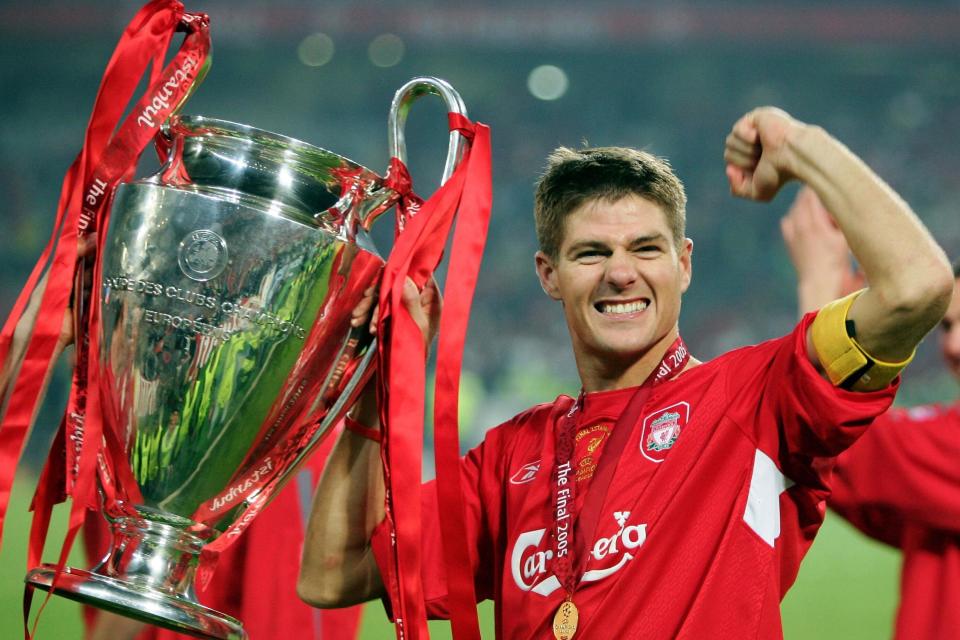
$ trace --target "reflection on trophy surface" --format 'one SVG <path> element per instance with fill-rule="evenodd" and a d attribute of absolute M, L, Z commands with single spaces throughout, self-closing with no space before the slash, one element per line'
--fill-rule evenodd
<path fill-rule="evenodd" d="M 371 374 L 376 350 L 366 327 L 351 328 L 350 313 L 379 275 L 383 262 L 367 234 L 373 219 L 393 206 L 398 196 L 376 173 L 324 149 L 246 126 L 199 117 L 175 117 L 167 124 L 168 160 L 156 175 L 117 188 L 105 244 L 99 254 L 101 307 L 99 369 L 106 446 L 122 452 L 119 464 L 100 466 L 101 480 L 115 491 L 120 505 L 107 509 L 113 537 L 112 551 L 93 572 L 65 569 L 55 580 L 58 594 L 181 631 L 214 638 L 243 638 L 240 621 L 197 604 L 192 591 L 202 548 L 220 536 L 238 536 L 278 488 L 349 407 Z M 449 111 L 466 113 L 458 95 L 443 81 L 419 77 L 399 89 L 390 113 L 391 153 L 404 156 L 402 128 L 410 103 L 427 92 L 443 96 Z M 47 564 L 27 576 L 33 585 L 49 589 L 56 571 Z M 451 134 L 446 174 L 452 172 L 462 144 L 458 134 Z"/>

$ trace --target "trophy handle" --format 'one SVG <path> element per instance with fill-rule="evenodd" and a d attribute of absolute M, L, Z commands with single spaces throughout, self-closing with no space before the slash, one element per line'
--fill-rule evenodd
<path fill-rule="evenodd" d="M 467 117 L 467 110 L 459 93 L 446 81 L 433 77 L 419 77 L 411 80 L 398 89 L 392 102 L 388 122 L 389 127 L 388 134 L 390 155 L 406 163 L 406 150 L 404 132 L 404 127 L 411 105 L 419 98 L 426 95 L 437 95 L 443 99 L 449 112 Z M 466 140 L 459 131 L 451 131 L 449 137 L 448 152 L 440 185 L 446 182 L 453 173 L 461 160 Z"/>
<path fill-rule="evenodd" d="M 411 104 L 424 95 L 438 95 L 444 100 L 448 112 L 467 117 L 467 111 L 462 99 L 456 90 L 447 82 L 438 78 L 425 76 L 412 79 L 398 89 L 392 101 L 388 119 L 388 142 L 390 156 L 406 164 L 406 150 L 404 128 Z M 454 172 L 462 158 L 467 139 L 458 131 L 450 131 L 447 156 L 440 184 L 444 184 Z M 361 225 L 368 231 L 377 217 L 391 208 L 400 196 L 387 189 L 391 196 L 361 216 Z"/>

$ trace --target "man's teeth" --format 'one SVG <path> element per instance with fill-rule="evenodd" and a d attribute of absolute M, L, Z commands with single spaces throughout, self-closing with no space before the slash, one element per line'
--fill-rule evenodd
<path fill-rule="evenodd" d="M 637 301 L 636 302 L 609 304 L 603 304 L 601 309 L 604 314 L 624 314 L 637 312 L 645 310 L 649 304 L 644 301 Z"/>

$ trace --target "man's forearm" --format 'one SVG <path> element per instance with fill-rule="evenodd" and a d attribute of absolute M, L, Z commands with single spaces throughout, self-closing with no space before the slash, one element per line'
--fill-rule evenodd
<path fill-rule="evenodd" d="M 384 592 L 383 583 L 370 546 L 372 531 L 385 517 L 384 500 L 385 489 L 380 459 L 379 443 L 346 430 L 339 438 L 329 456 L 316 492 L 309 519 L 298 586 L 299 597 L 311 605 L 324 608 L 348 606 L 382 596 Z M 376 425 L 375 401 L 368 392 L 352 412 L 353 419 L 370 426 Z"/>
<path fill-rule="evenodd" d="M 953 279 L 949 263 L 945 255 L 907 204 L 860 159 L 819 127 L 803 126 L 792 137 L 789 144 L 791 172 L 799 179 L 812 187 L 828 210 L 833 214 L 870 284 L 869 288 L 854 304 L 850 315 L 857 323 L 857 339 L 863 347 L 877 357 L 890 360 L 907 358 L 917 343 L 939 320 L 949 302 Z"/>
<path fill-rule="evenodd" d="M 315 496 L 308 524 L 298 589 L 299 596 L 310 605 L 326 608 L 349 606 L 385 595 L 385 588 L 370 545 L 373 530 L 385 518 L 385 486 L 378 442 L 346 429 L 339 438 L 329 456 Z M 432 277 L 420 291 L 409 276 L 404 283 L 403 303 L 421 331 L 425 345 L 429 345 L 438 329 L 442 301 L 436 282 Z M 350 412 L 350 417 L 368 431 L 380 429 L 375 380 L 371 380 Z M 371 287 L 364 294 L 363 300 L 354 310 L 351 322 L 354 327 L 369 325 L 372 333 L 376 331 L 376 287 Z"/>

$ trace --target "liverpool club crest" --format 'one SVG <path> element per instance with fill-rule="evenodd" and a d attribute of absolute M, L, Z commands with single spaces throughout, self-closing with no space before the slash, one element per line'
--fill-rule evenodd
<path fill-rule="evenodd" d="M 643 430 L 641 436 L 640 447 L 642 455 L 655 462 L 662 462 L 668 452 L 676 442 L 689 417 L 689 404 L 685 402 L 680 402 L 665 408 L 657 410 L 647 415 L 643 423 Z"/>

